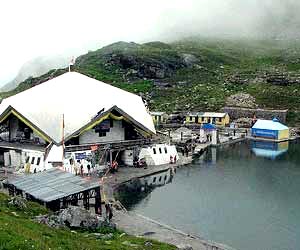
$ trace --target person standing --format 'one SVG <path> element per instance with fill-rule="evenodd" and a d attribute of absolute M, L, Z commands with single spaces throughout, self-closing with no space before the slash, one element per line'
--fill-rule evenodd
<path fill-rule="evenodd" d="M 106 212 L 105 210 L 106 219 L 108 223 L 110 222 L 113 216 L 111 205 L 107 202 L 106 204 L 105 202 L 105 206 Z"/>
<path fill-rule="evenodd" d="M 88 176 L 90 176 L 90 164 L 88 164 L 87 167 L 88 172 Z"/>
<path fill-rule="evenodd" d="M 80 175 L 83 176 L 83 164 L 81 164 L 80 167 Z"/>

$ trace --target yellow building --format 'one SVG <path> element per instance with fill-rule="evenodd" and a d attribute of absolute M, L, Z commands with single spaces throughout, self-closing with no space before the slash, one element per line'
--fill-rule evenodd
<path fill-rule="evenodd" d="M 157 125 L 166 123 L 168 116 L 169 115 L 165 112 L 150 112 L 151 115 L 153 119 L 154 124 Z"/>
<path fill-rule="evenodd" d="M 190 124 L 194 123 L 198 124 L 211 123 L 220 126 L 225 126 L 229 124 L 230 120 L 228 113 L 224 113 L 206 112 L 191 112 L 186 115 L 185 123 Z"/>

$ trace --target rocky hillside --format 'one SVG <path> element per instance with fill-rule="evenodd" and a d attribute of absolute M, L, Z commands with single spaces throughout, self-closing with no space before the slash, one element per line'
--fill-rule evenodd
<path fill-rule="evenodd" d="M 74 66 L 74 70 L 111 84 L 141 95 L 149 101 L 151 109 L 172 111 L 177 110 L 218 110 L 225 105 L 225 101 L 229 96 L 239 93 L 249 94 L 255 98 L 255 103 L 262 108 L 290 109 L 288 121 L 293 124 L 300 120 L 300 65 L 300 46 L 297 41 L 289 42 L 280 40 L 262 41 L 189 39 L 168 44 L 160 42 L 152 42 L 143 44 L 119 42 L 88 53 L 77 58 Z M 38 78 L 30 78 L 21 83 L 16 89 L 10 92 L 2 93 L 2 97 L 16 93 L 63 73 L 66 69 L 53 70 Z"/>

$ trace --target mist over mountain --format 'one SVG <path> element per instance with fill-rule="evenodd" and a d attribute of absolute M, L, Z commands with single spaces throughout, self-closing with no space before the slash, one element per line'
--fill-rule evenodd
<path fill-rule="evenodd" d="M 19 83 L 30 77 L 37 77 L 46 73 L 51 69 L 62 68 L 67 66 L 70 60 L 70 58 L 66 56 L 67 57 L 59 56 L 48 57 L 44 57 L 40 56 L 42 57 L 35 58 L 27 62 L 22 66 L 17 75 L 14 79 L 3 86 L 0 90 L 4 92 L 12 90 L 17 87 Z"/>
<path fill-rule="evenodd" d="M 171 0 L 158 1 L 132 0 L 128 2 L 113 0 L 105 2 L 101 1 L 92 1 L 88 4 L 74 1 L 71 5 L 55 1 L 46 1 L 41 5 L 31 0 L 21 3 L 12 0 L 0 4 L 1 9 L 5 10 L 0 17 L 0 23 L 12 20 L 1 30 L 0 66 L 3 70 L 0 74 L 0 83 L 14 75 L 18 66 L 32 58 L 42 55 L 52 55 L 56 54 L 77 56 L 111 43 L 117 41 L 134 41 L 140 43 L 155 41 L 171 42 L 189 37 L 211 37 L 215 38 L 244 39 L 299 40 L 300 33 L 300 1 L 296 0 Z M 11 89 L 30 75 L 37 76 L 52 68 L 58 68 L 62 66 L 59 59 L 52 60 L 57 63 L 52 63 L 47 67 L 45 62 L 33 63 L 37 66 L 30 66 L 26 63 L 28 69 L 22 68 L 20 74 L 9 84 L 13 87 L 5 87 L 4 90 Z M 12 12 L 19 18 L 15 20 L 10 19 Z M 22 36 L 22 47 L 18 42 Z M 39 30 L 39 36 L 36 35 L 36 30 Z M 15 5 L 20 6 L 16 11 Z M 60 5 L 59 12 L 56 5 Z M 52 18 L 55 12 L 55 19 Z"/>
<path fill-rule="evenodd" d="M 296 39 L 300 38 L 300 18 L 299 14 L 300 8 L 300 1 L 294 0 L 225 0 L 221 1 L 215 0 L 207 1 L 205 0 L 193 1 L 193 5 L 185 9 L 167 10 L 160 19 L 158 27 L 164 27 L 160 31 L 160 35 L 169 41 L 173 39 L 180 39 L 186 36 L 206 36 L 220 38 L 237 38 L 260 39 Z"/>

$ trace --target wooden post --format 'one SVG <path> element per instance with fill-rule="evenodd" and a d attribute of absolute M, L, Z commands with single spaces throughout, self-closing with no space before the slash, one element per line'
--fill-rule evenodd
<path fill-rule="evenodd" d="M 112 154 L 112 150 L 110 149 L 109 153 L 110 151 L 110 168 L 112 168 L 112 158 L 113 160 Z"/>
<path fill-rule="evenodd" d="M 84 191 L 83 194 L 83 205 L 86 210 L 89 210 L 89 191 Z"/>
<path fill-rule="evenodd" d="M 102 214 L 101 203 L 101 196 L 100 187 L 97 187 L 95 190 L 95 214 L 99 214 L 100 215 Z"/>

